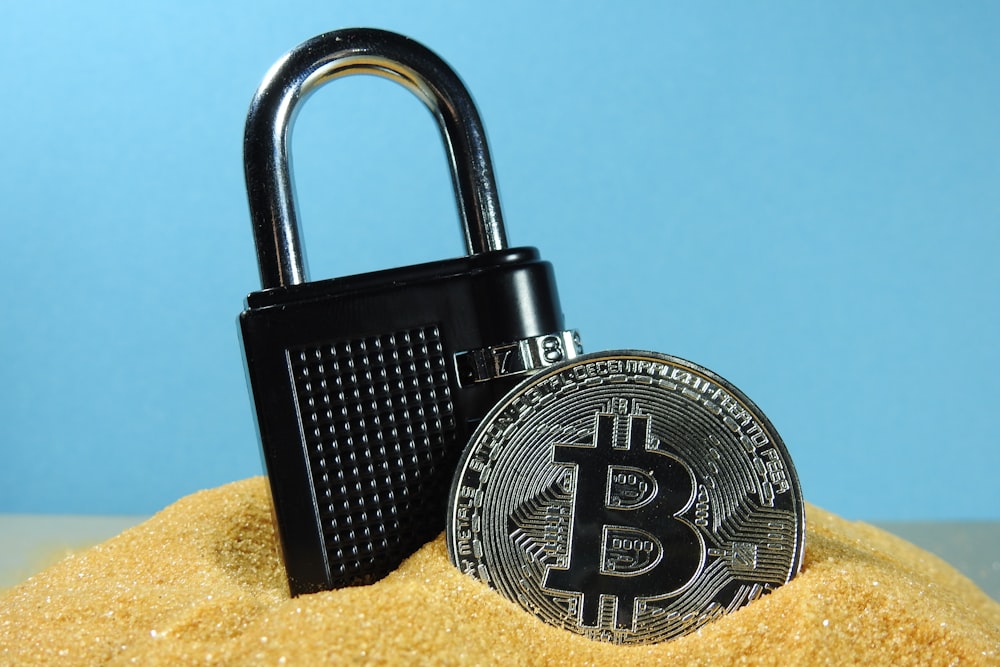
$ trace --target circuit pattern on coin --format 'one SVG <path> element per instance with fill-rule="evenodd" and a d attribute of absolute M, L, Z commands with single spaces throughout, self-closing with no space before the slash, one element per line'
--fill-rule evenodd
<path fill-rule="evenodd" d="M 721 377 L 686 360 L 653 352 L 619 351 L 584 355 L 531 378 L 509 393 L 484 419 L 463 454 L 451 491 L 447 531 L 450 560 L 462 571 L 486 583 L 544 621 L 594 639 L 623 644 L 660 642 L 691 632 L 715 618 L 738 609 L 791 579 L 801 567 L 805 531 L 802 495 L 790 456 L 770 422 L 748 398 Z"/>

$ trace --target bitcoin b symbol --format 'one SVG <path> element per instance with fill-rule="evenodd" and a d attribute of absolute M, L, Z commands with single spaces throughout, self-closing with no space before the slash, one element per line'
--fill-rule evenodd
<path fill-rule="evenodd" d="M 582 626 L 598 627 L 602 608 L 609 598 L 615 611 L 612 625 L 633 631 L 637 598 L 668 597 L 678 594 L 703 568 L 705 549 L 701 536 L 689 522 L 679 516 L 692 505 L 697 488 L 690 468 L 678 458 L 650 446 L 650 417 L 632 409 L 629 414 L 621 414 L 630 406 L 612 401 L 611 412 L 596 413 L 593 441 L 581 444 L 554 444 L 553 463 L 576 465 L 573 515 L 567 568 L 548 567 L 543 585 L 547 589 L 579 593 L 582 597 L 579 612 Z M 625 430 L 619 426 L 627 418 Z"/>

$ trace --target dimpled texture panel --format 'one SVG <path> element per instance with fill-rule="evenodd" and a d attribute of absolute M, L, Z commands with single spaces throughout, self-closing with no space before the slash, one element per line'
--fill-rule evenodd
<path fill-rule="evenodd" d="M 454 438 L 455 418 L 439 328 L 432 325 L 378 336 L 319 344 L 287 351 L 327 554 L 334 586 L 365 584 L 383 576 L 441 528 L 428 512 L 436 513 L 447 485 L 433 479 L 448 451 L 448 443 Z"/>

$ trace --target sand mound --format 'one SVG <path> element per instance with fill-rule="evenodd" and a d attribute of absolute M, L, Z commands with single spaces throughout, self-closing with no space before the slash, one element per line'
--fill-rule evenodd
<path fill-rule="evenodd" d="M 425 546 L 390 576 L 376 584 L 289 599 L 276 547 L 265 480 L 256 477 L 185 497 L 146 522 L 79 555 L 72 556 L 0 596 L 0 664 L 282 665 L 351 664 L 658 665 L 695 664 L 794 665 L 1000 665 L 1000 606 L 940 559 L 872 526 L 848 522 L 812 506 L 807 506 L 807 549 L 802 572 L 792 583 L 693 634 L 664 644 L 645 647 L 618 647 L 594 642 L 545 625 L 478 582 L 462 575 L 448 563 L 443 536 Z"/>

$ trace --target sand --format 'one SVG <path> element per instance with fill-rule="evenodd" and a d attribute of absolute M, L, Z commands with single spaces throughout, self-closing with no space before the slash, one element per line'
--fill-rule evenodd
<path fill-rule="evenodd" d="M 265 479 L 253 478 L 187 496 L 137 527 L 53 566 L 0 595 L 0 665 L 314 665 L 318 664 L 525 665 L 1000 665 L 1000 606 L 942 560 L 896 537 L 865 524 L 850 522 L 807 504 L 807 546 L 802 573 L 789 584 L 693 634 L 654 646 L 620 647 L 595 642 L 543 624 L 480 583 L 462 575 L 448 563 L 443 536 L 425 546 L 388 577 L 374 585 L 289 598 L 277 552 Z"/>

